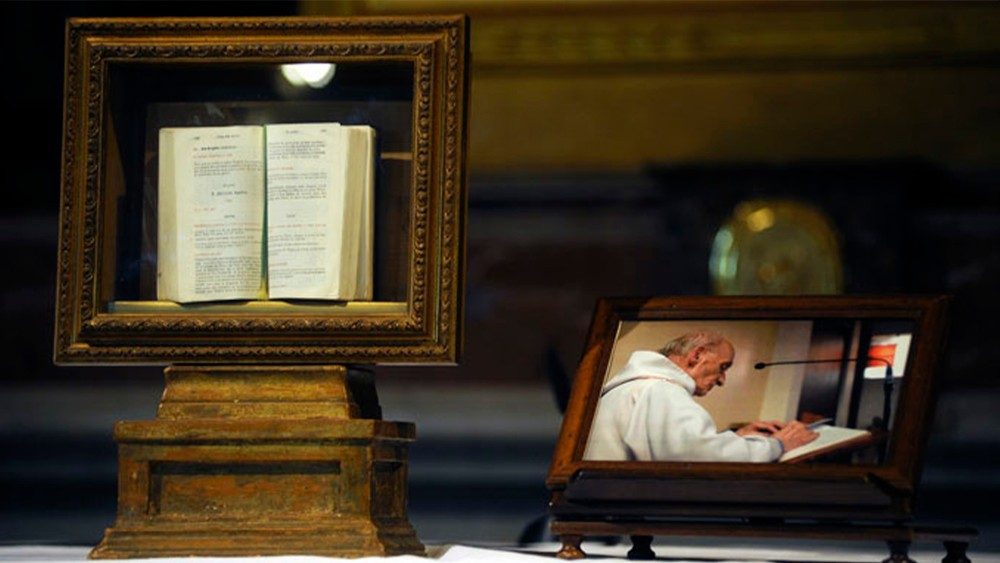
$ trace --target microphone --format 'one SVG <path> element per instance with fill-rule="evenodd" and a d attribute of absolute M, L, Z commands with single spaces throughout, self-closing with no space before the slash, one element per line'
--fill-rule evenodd
<path fill-rule="evenodd" d="M 886 367 L 885 378 L 883 385 L 883 413 L 882 428 L 888 431 L 891 411 L 891 398 L 894 384 L 893 380 L 892 363 L 888 359 L 880 357 L 870 356 L 865 359 L 884 362 Z M 754 364 L 754 370 L 761 370 L 769 366 L 799 364 L 832 363 L 849 361 L 856 362 L 862 358 L 853 358 L 820 359 L 816 360 L 794 360 L 767 362 L 758 362 Z"/>
<path fill-rule="evenodd" d="M 829 359 L 807 360 L 796 360 L 765 362 L 758 362 L 754 364 L 754 370 L 761 370 L 767 367 L 778 365 L 805 364 L 826 363 L 831 363 L 849 361 L 857 361 L 862 358 L 841 358 Z M 884 358 L 879 357 L 869 356 L 867 360 L 881 361 L 886 364 L 887 373 L 891 378 L 892 369 L 892 365 L 890 361 Z"/>

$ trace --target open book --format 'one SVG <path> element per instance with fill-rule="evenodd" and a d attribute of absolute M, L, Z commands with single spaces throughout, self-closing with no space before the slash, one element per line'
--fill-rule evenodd
<path fill-rule="evenodd" d="M 816 440 L 804 445 L 786 452 L 779 458 L 778 462 L 789 463 L 798 463 L 837 451 L 844 451 L 859 448 L 874 443 L 875 439 L 870 431 L 834 426 L 823 424 L 812 429 L 819 434 Z"/>
<path fill-rule="evenodd" d="M 346 300 L 372 299 L 373 240 L 374 130 L 368 126 L 344 126 L 337 123 L 314 123 L 253 126 L 163 128 L 159 132 L 159 158 L 157 299 L 184 303 L 222 300 L 284 298 Z"/>

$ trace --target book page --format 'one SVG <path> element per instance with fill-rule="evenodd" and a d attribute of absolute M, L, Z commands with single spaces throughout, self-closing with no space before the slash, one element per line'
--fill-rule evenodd
<path fill-rule="evenodd" d="M 264 219 L 263 129 L 256 126 L 165 128 L 160 129 L 157 298 L 182 302 L 192 302 L 237 299 L 252 299 L 260 297 L 263 283 L 262 253 Z"/>
<path fill-rule="evenodd" d="M 341 273 L 341 282 L 354 300 L 370 300 L 373 296 L 374 203 L 374 180 L 375 130 L 369 126 L 344 126 L 345 136 L 347 144 L 347 182 L 345 238 L 345 265 Z"/>
<path fill-rule="evenodd" d="M 333 299 L 343 298 L 340 283 L 340 266 L 343 260 L 344 209 L 346 162 L 342 127 L 336 123 L 266 125 L 268 195 L 267 199 L 268 289 L 270 298 L 300 298 Z"/>
<path fill-rule="evenodd" d="M 826 425 L 822 425 L 814 429 L 819 435 L 817 439 L 807 444 L 784 453 L 778 461 L 782 462 L 801 457 L 820 450 L 855 440 L 862 437 L 870 436 L 870 431 Z"/>

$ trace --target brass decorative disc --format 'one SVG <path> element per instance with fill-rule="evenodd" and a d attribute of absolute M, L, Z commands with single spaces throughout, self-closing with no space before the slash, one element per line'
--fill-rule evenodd
<path fill-rule="evenodd" d="M 842 264 L 837 232 L 832 222 L 822 211 L 811 205 L 790 200 L 748 200 L 737 205 L 733 214 L 717 232 L 714 239 L 709 266 L 715 293 L 727 295 L 751 294 L 759 295 L 831 294 L 843 292 Z"/>

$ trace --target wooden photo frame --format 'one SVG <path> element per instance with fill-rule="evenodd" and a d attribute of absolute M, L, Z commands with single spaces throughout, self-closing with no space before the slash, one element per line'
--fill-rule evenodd
<path fill-rule="evenodd" d="M 948 299 L 942 296 L 824 297 L 675 297 L 599 299 L 547 479 L 554 532 L 563 538 L 562 558 L 582 557 L 578 544 L 583 536 L 621 534 L 643 537 L 661 533 L 717 535 L 823 535 L 821 524 L 836 521 L 846 525 L 840 537 L 850 536 L 851 523 L 862 526 L 856 537 L 911 540 L 912 528 L 874 527 L 875 523 L 902 522 L 910 519 L 934 403 L 934 377 L 944 339 Z M 860 448 L 843 448 L 834 458 L 812 455 L 798 463 L 774 463 L 778 456 L 764 453 L 750 460 L 742 438 L 729 430 L 759 418 L 791 421 L 808 412 L 834 419 L 834 424 L 872 431 Z M 727 356 L 718 340 L 700 349 L 715 363 L 716 375 L 703 385 L 705 371 L 684 362 L 700 345 L 656 351 L 681 337 L 721 337 L 736 354 Z M 885 380 L 896 382 L 889 391 L 891 415 L 887 432 L 881 422 Z M 661 375 L 660 362 L 685 375 L 687 382 Z M 703 442 L 699 432 L 732 439 Z M 710 430 L 695 428 L 709 418 L 718 425 Z M 779 440 L 756 436 L 758 445 Z M 891 357 L 859 363 L 856 358 Z M 894 363 L 895 373 L 886 373 L 886 363 Z M 629 389 L 615 399 L 614 390 Z M 718 366 L 726 374 L 720 383 Z M 713 384 L 726 385 L 710 393 Z M 638 542 L 639 556 L 647 552 Z M 684 412 L 674 417 L 668 409 Z"/>
<path fill-rule="evenodd" d="M 455 363 L 461 343 L 466 182 L 467 19 L 461 16 L 390 18 L 73 19 L 67 23 L 63 154 L 55 347 L 56 363 L 293 363 L 298 364 Z M 156 131 L 163 127 L 313 122 L 370 123 L 377 132 L 374 237 L 374 295 L 371 301 L 259 300 L 182 304 L 156 300 L 155 187 Z M 337 72 L 329 86 L 296 89 L 281 79 L 281 65 L 306 63 L 334 65 Z"/>

